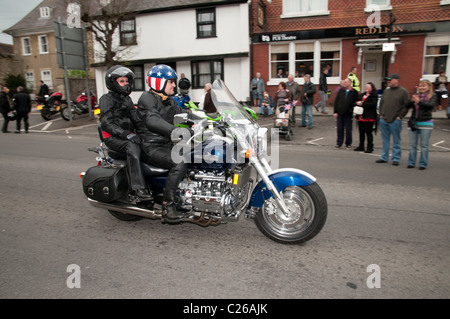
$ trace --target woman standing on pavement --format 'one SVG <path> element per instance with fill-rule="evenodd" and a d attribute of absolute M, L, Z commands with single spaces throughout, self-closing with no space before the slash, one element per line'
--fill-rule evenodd
<path fill-rule="evenodd" d="M 409 138 L 410 142 L 408 164 L 407 168 L 414 168 L 416 163 L 417 153 L 417 147 L 419 138 L 420 136 L 420 149 L 421 151 L 419 165 L 419 169 L 422 170 L 426 169 L 428 162 L 429 141 L 433 128 L 432 112 L 436 101 L 436 96 L 433 92 L 431 82 L 427 80 L 420 80 L 418 87 L 418 93 L 413 95 L 411 99 L 411 103 L 407 105 L 407 109 L 412 108 L 411 118 L 408 123 Z"/>
<path fill-rule="evenodd" d="M 353 150 L 356 151 L 363 151 L 366 153 L 372 153 L 374 145 L 373 142 L 373 127 L 377 117 L 376 109 L 378 100 L 377 90 L 372 82 L 368 82 L 365 86 L 365 92 L 360 94 L 357 99 L 356 105 L 364 108 L 363 114 L 355 116 L 358 124 L 360 141 L 358 147 Z M 364 148 L 365 140 L 366 135 L 367 137 L 367 149 Z"/>

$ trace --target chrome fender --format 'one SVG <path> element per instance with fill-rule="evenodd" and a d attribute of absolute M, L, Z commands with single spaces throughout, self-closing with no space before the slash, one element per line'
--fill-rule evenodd
<path fill-rule="evenodd" d="M 296 169 L 289 168 L 285 169 L 281 169 L 275 170 L 268 176 L 279 192 L 283 191 L 286 187 L 291 186 L 307 186 L 312 184 L 316 181 L 315 177 L 304 171 Z M 249 202 L 249 207 L 262 207 L 265 200 L 273 196 L 271 192 L 267 188 L 265 182 L 261 180 L 254 188 Z"/>

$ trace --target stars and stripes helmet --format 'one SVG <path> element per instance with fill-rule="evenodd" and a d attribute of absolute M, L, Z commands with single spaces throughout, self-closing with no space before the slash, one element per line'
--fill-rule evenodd
<path fill-rule="evenodd" d="M 151 89 L 159 93 L 164 93 L 165 88 L 168 80 L 173 80 L 176 84 L 177 75 L 174 69 L 167 65 L 162 64 L 156 65 L 149 70 L 147 76 L 148 85 L 149 85 Z"/>

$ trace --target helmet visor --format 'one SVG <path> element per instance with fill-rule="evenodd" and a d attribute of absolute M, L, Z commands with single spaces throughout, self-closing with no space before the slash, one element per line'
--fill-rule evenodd
<path fill-rule="evenodd" d="M 119 67 L 111 72 L 110 77 L 114 79 L 120 77 L 128 77 L 130 81 L 131 80 L 134 80 L 134 74 L 129 68 L 123 67 Z"/>

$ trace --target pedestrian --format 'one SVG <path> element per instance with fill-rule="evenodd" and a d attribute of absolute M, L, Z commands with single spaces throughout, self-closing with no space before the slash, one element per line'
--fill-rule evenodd
<path fill-rule="evenodd" d="M 363 151 L 366 153 L 372 153 L 374 145 L 373 142 L 373 128 L 377 118 L 377 108 L 378 96 L 377 91 L 375 86 L 372 82 L 368 82 L 365 86 L 365 91 L 358 96 L 357 100 L 356 105 L 363 108 L 363 113 L 360 115 L 356 115 L 355 117 L 358 124 L 359 134 L 359 146 L 353 150 L 355 151 Z M 367 149 L 364 148 L 365 140 L 367 136 Z"/>
<path fill-rule="evenodd" d="M 271 116 L 273 114 L 273 110 L 272 109 L 274 104 L 272 99 L 267 91 L 264 91 L 263 95 L 263 99 L 261 100 L 260 107 L 260 115 L 261 115 L 265 116 L 266 110 L 267 108 L 267 116 Z"/>
<path fill-rule="evenodd" d="M 178 86 L 180 90 L 180 94 L 186 95 L 187 94 L 191 86 L 191 84 L 188 78 L 187 79 L 184 73 L 181 73 L 180 75 L 180 79 L 178 83 Z"/>
<path fill-rule="evenodd" d="M 358 94 L 356 90 L 351 86 L 351 81 L 348 77 L 342 81 L 342 86 L 337 95 L 334 102 L 334 116 L 337 121 L 337 141 L 334 149 L 339 149 L 343 145 L 345 137 L 345 145 L 347 150 L 352 150 L 352 128 L 353 108 L 355 104 Z"/>
<path fill-rule="evenodd" d="M 49 88 L 47 84 L 45 84 L 43 80 L 40 80 L 41 86 L 40 84 L 40 89 L 38 93 L 38 96 L 43 98 L 44 97 L 46 96 L 44 95 L 49 95 Z"/>
<path fill-rule="evenodd" d="M 11 110 L 11 108 L 8 97 L 9 89 L 5 86 L 0 86 L 0 111 L 4 119 L 4 122 L 2 128 L 2 132 L 5 133 L 9 133 L 8 129 L 8 125 L 9 121 L 8 114 Z"/>
<path fill-rule="evenodd" d="M 211 83 L 206 83 L 204 87 L 204 91 L 205 93 L 203 101 L 202 109 L 205 111 L 206 115 L 212 118 L 216 118 L 218 114 L 215 106 L 212 100 L 211 93 Z"/>
<path fill-rule="evenodd" d="M 414 168 L 416 163 L 417 153 L 417 148 L 419 137 L 420 139 L 420 154 L 419 169 L 424 170 L 428 165 L 429 142 L 433 127 L 432 112 L 436 102 L 436 94 L 433 94 L 431 81 L 425 80 L 420 80 L 418 87 L 418 93 L 413 95 L 410 102 L 407 106 L 408 109 L 412 107 L 412 112 L 410 120 L 408 123 L 409 141 L 409 155 L 407 168 Z"/>
<path fill-rule="evenodd" d="M 13 97 L 13 108 L 16 112 L 17 115 L 16 120 L 16 129 L 15 133 L 20 133 L 21 129 L 21 122 L 23 118 L 25 133 L 28 133 L 29 125 L 28 119 L 28 115 L 31 110 L 31 99 L 29 94 L 24 92 L 24 88 L 21 86 L 17 87 L 17 93 Z"/>
<path fill-rule="evenodd" d="M 265 87 L 263 79 L 262 80 L 261 75 L 258 71 L 254 77 L 251 81 L 250 85 L 253 99 L 253 106 L 256 107 L 260 105 L 260 100 L 262 99 L 262 95 L 265 90 Z"/>
<path fill-rule="evenodd" d="M 359 94 L 360 90 L 360 83 L 356 73 L 357 71 L 357 67 L 353 67 L 352 66 L 351 71 L 347 76 L 351 81 L 351 85 L 355 91 L 356 90 Z"/>
<path fill-rule="evenodd" d="M 382 150 L 380 159 L 375 162 L 378 163 L 387 163 L 389 158 L 390 140 L 392 135 L 393 140 L 392 153 L 392 164 L 397 167 L 401 158 L 401 142 L 402 120 L 407 112 L 406 106 L 410 101 L 409 95 L 407 90 L 399 85 L 400 77 L 398 74 L 392 74 L 386 78 L 388 87 L 384 91 L 380 101 L 379 112 L 379 117 L 380 129 L 382 136 Z"/>
<path fill-rule="evenodd" d="M 279 83 L 275 98 L 275 115 L 277 119 L 276 122 L 279 123 L 288 123 L 287 117 L 288 118 L 290 118 L 291 112 L 291 107 L 289 103 L 290 97 L 290 92 L 287 88 L 286 83 L 282 81 L 282 82 Z"/>
<path fill-rule="evenodd" d="M 437 76 L 434 83 L 435 85 L 435 90 L 437 97 L 438 110 L 442 110 L 442 95 L 448 94 L 447 88 L 448 80 L 447 76 L 445 75 L 445 71 L 440 71 L 438 78 Z"/>
<path fill-rule="evenodd" d="M 320 102 L 315 105 L 315 108 L 318 113 L 319 111 L 319 106 L 321 110 L 320 112 L 323 114 L 329 114 L 325 111 L 326 107 L 326 103 L 328 100 L 328 91 L 327 80 L 327 76 L 329 69 L 328 67 L 324 67 L 322 68 L 322 72 L 320 75 L 319 84 L 319 88 Z"/>
<path fill-rule="evenodd" d="M 106 86 L 109 91 L 100 98 L 99 103 L 101 115 L 100 120 L 104 142 L 108 148 L 126 155 L 127 161 L 127 170 L 130 182 L 131 194 L 139 198 L 142 202 L 153 199 L 146 189 L 146 185 L 140 161 L 141 153 L 141 139 L 136 135 L 135 118 L 132 113 L 136 111 L 133 102 L 129 96 L 133 89 L 135 77 L 134 73 L 128 68 L 118 65 L 116 65 L 107 70 L 105 77 Z"/>
<path fill-rule="evenodd" d="M 290 101 L 292 111 L 291 112 L 291 120 L 292 126 L 295 126 L 296 121 L 295 117 L 296 111 L 296 106 L 299 100 L 300 96 L 300 89 L 299 85 L 295 80 L 294 82 L 294 77 L 292 74 L 288 75 L 288 81 L 286 84 L 286 88 L 289 90 L 290 94 Z"/>
<path fill-rule="evenodd" d="M 302 111 L 302 127 L 308 127 L 308 129 L 313 129 L 313 113 L 312 111 L 314 95 L 316 91 L 316 87 L 311 81 L 311 74 L 304 74 L 304 83 L 302 89 L 301 95 Z M 306 117 L 308 113 L 308 124 L 307 126 Z"/>

